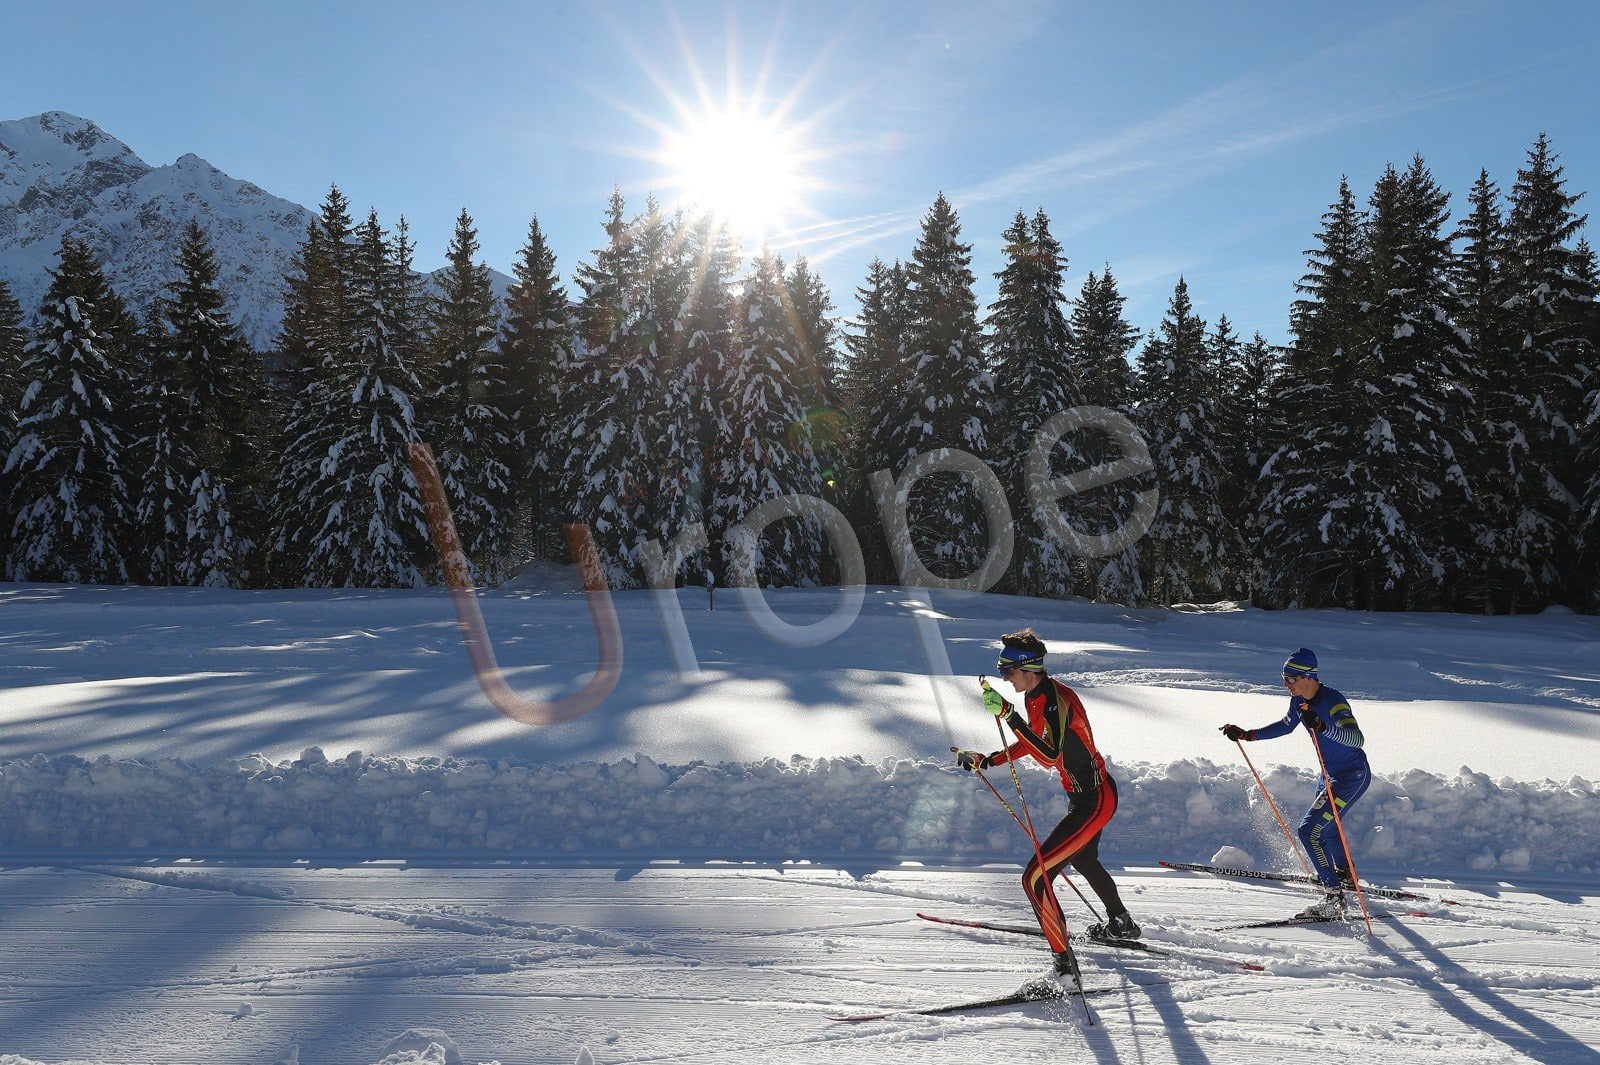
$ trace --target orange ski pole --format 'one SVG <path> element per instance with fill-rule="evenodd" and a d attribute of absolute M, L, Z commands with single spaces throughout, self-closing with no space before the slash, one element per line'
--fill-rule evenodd
<path fill-rule="evenodd" d="M 1373 934 L 1367 905 L 1361 888 L 1352 850 L 1343 827 L 1338 804 L 1331 787 L 1331 780 L 1320 747 L 1320 739 L 1316 733 L 1308 729 L 1317 756 L 1323 779 L 1325 791 L 1350 871 L 1352 881 L 1370 939 Z"/>
<path fill-rule="evenodd" d="M 1292 852 L 1296 854 L 1306 874 L 1313 875 L 1312 867 L 1288 826 L 1284 817 L 1244 749 L 1241 741 L 1235 740 L 1237 746 L 1260 790 L 1267 802 L 1289 845 Z"/>

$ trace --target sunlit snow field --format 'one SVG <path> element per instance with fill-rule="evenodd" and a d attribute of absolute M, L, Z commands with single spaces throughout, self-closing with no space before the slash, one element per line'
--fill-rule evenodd
<path fill-rule="evenodd" d="M 809 649 L 770 642 L 726 591 L 708 613 L 703 589 L 678 593 L 700 673 L 674 670 L 656 604 L 646 592 L 616 596 L 625 644 L 622 683 L 597 711 L 539 730 L 502 718 L 477 690 L 447 597 L 437 592 L 233 592 L 0 585 L 0 1008 L 0 1050 L 47 1062 L 375 1062 L 381 1059 L 525 1062 L 963 1061 L 979 1055 L 1139 1061 L 1600 1061 L 1600 620 L 1556 612 L 1519 618 L 1201 609 L 1143 610 L 994 596 L 934 596 L 931 612 L 903 589 L 869 588 L 863 613 L 844 637 Z M 1008 991 L 1049 964 L 1037 939 L 931 927 L 915 911 L 1028 922 L 1015 874 L 1029 844 L 976 779 L 948 769 L 948 747 L 997 745 L 973 678 L 992 669 L 997 635 L 1025 623 L 1046 636 L 1053 670 L 1079 690 L 1124 791 L 1103 849 L 1150 941 L 1264 965 L 1267 973 L 1086 949 L 1096 1028 L 1070 1003 L 841 1027 L 827 1015 L 929 1005 Z M 1279 665 L 1300 644 L 1318 650 L 1324 679 L 1352 699 L 1379 779 L 1351 821 L 1370 876 L 1428 893 L 1414 915 L 1378 921 L 1372 942 L 1342 927 L 1220 932 L 1216 926 L 1293 913 L 1306 893 L 1152 869 L 1156 858 L 1203 861 L 1228 844 L 1263 868 L 1294 868 L 1220 723 L 1262 724 L 1284 712 Z M 547 576 L 538 587 L 485 593 L 482 605 L 512 685 L 533 697 L 557 697 L 586 683 L 598 654 L 584 599 Z M 1294 817 L 1315 788 L 1309 742 L 1301 732 L 1250 750 Z M 796 625 L 834 609 L 836 590 L 775 592 L 772 605 Z M 1044 772 L 1023 774 L 1036 817 L 1057 816 L 1063 799 Z M 934 677 L 923 641 L 931 615 L 954 675 Z M 1075 930 L 1085 912 L 1065 890 Z"/>

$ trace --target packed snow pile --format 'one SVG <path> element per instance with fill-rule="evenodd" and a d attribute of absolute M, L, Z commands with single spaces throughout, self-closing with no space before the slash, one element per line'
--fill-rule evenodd
<path fill-rule="evenodd" d="M 332 761 L 313 747 L 294 760 L 274 762 L 260 756 L 206 765 L 181 760 L 48 757 L 0 762 L 0 854 L 50 855 L 460 857 L 632 859 L 1017 861 L 1029 845 L 978 779 L 941 764 L 909 759 L 825 758 L 660 766 L 649 758 L 551 765 L 479 760 L 378 758 L 357 753 Z M 1592 780 L 1521 782 L 1464 771 L 1452 778 L 1417 770 L 1378 777 L 1348 820 L 1365 870 L 1424 875 L 1455 872 L 1594 873 L 1600 870 L 1600 804 Z M 1102 847 L 1113 862 L 1206 861 L 1224 847 L 1239 847 L 1261 868 L 1293 866 L 1285 843 L 1246 770 L 1198 759 L 1165 764 L 1114 764 L 1122 801 Z M 1035 821 L 1043 832 L 1065 811 L 1065 796 L 1052 775 L 1026 766 L 1021 774 Z M 1276 766 L 1265 778 L 1276 799 L 1294 820 L 1312 800 L 1320 780 L 1308 771 Z M 1009 773 L 995 772 L 990 779 L 1009 792 Z"/>

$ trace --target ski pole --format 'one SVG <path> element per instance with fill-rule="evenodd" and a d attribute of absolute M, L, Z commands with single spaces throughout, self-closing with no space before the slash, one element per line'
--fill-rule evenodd
<path fill-rule="evenodd" d="M 1352 850 L 1343 826 L 1338 804 L 1333 792 L 1330 778 L 1320 746 L 1320 739 L 1316 732 L 1308 729 L 1321 770 L 1325 791 L 1345 854 L 1351 877 L 1366 927 L 1370 938 L 1373 934 L 1367 905 L 1361 888 Z"/>
<path fill-rule="evenodd" d="M 1306 874 L 1313 875 L 1312 867 L 1287 825 L 1285 819 L 1245 750 L 1241 741 L 1235 741 L 1261 792 L 1265 798 L 1292 851 L 1298 858 Z"/>

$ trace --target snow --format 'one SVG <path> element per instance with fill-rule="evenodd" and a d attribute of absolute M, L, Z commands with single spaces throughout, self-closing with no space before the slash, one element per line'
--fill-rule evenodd
<path fill-rule="evenodd" d="M 1254 610 L 1223 602 L 1163 610 L 872 587 L 846 636 L 809 649 L 769 643 L 735 596 L 677 593 L 698 673 L 679 675 L 651 592 L 615 594 L 625 653 L 618 689 L 592 713 L 537 730 L 500 717 L 477 689 L 446 592 L 260 591 L 0 584 L 0 721 L 0 1062 L 616 1062 L 646 1059 L 848 1063 L 1079 1054 L 1138 1061 L 1362 1060 L 1373 1064 L 1594 1060 L 1600 1032 L 1599 620 L 1562 611 L 1519 617 Z M 979 1013 L 841 1027 L 829 1014 L 932 1005 L 1009 991 L 1049 963 L 1035 939 L 932 927 L 915 911 L 1028 923 L 1017 874 L 1029 844 L 976 779 L 951 768 L 949 746 L 994 748 L 993 720 L 978 712 L 976 675 L 992 671 L 998 634 L 1031 622 L 1048 640 L 1051 669 L 1080 692 L 1121 792 L 1101 850 L 1151 942 L 1262 965 L 1266 973 L 1084 947 L 1098 1028 L 1083 1030 L 1077 1005 L 1044 1003 Z M 1287 709 L 1276 678 L 1288 650 L 1315 648 L 1325 677 L 1352 700 L 1377 777 L 1348 820 L 1364 876 L 1426 893 L 1420 916 L 1377 920 L 1372 941 L 1339 926 L 1224 932 L 1218 926 L 1286 915 L 1313 896 L 1296 887 L 1163 872 L 1158 858 L 1299 870 L 1222 724 L 1263 725 Z M 480 601 L 510 686 L 548 700 L 583 687 L 597 665 L 594 630 L 571 568 L 539 567 Z M 1292 824 L 1318 788 L 1308 739 L 1298 732 L 1249 751 Z M 817 623 L 840 605 L 836 588 L 768 592 L 771 608 L 791 625 Z M 1066 799 L 1048 773 L 1022 767 L 1032 818 L 1051 825 Z M 947 656 L 958 676 L 933 676 L 924 653 Z M 1064 889 L 1075 932 L 1090 918 Z"/>

